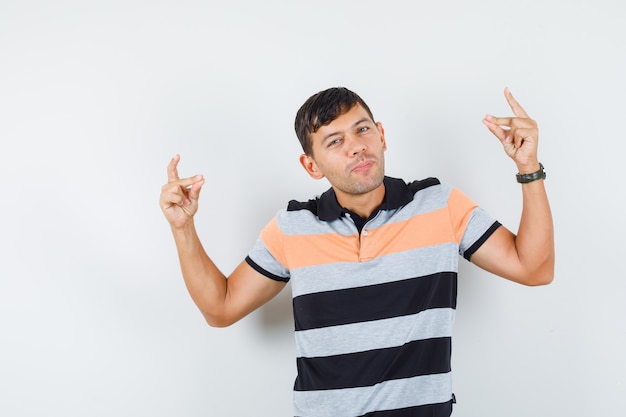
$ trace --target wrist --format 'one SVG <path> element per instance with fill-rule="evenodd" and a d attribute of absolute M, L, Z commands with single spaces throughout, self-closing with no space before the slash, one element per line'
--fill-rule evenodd
<path fill-rule="evenodd" d="M 517 182 L 523 184 L 532 182 L 538 180 L 544 180 L 546 177 L 546 173 L 544 167 L 541 163 L 537 162 L 537 166 L 536 166 L 534 171 L 528 171 L 528 169 L 522 169 L 516 174 L 516 178 Z"/>
<path fill-rule="evenodd" d="M 192 236 L 195 232 L 195 225 L 192 217 L 184 221 L 178 224 L 174 223 L 170 223 L 170 227 L 173 234 L 181 237 L 185 237 Z"/>
<path fill-rule="evenodd" d="M 518 174 L 530 174 L 537 171 L 541 168 L 541 164 L 537 161 L 533 161 L 535 162 L 529 162 L 526 164 L 517 164 Z"/>

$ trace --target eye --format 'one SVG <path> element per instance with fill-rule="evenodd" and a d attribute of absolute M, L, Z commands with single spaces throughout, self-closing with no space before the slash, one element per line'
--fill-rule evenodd
<path fill-rule="evenodd" d="M 360 133 L 368 132 L 369 128 L 368 126 L 363 126 L 358 129 L 359 134 Z"/>
<path fill-rule="evenodd" d="M 327 146 L 330 147 L 334 146 L 340 143 L 342 139 L 343 138 L 339 137 L 334 139 L 330 141 L 329 141 Z"/>

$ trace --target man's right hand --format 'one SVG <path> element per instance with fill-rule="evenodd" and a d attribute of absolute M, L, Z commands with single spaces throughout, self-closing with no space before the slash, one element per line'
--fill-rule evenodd
<path fill-rule="evenodd" d="M 160 206 L 171 227 L 177 229 L 182 228 L 190 222 L 197 211 L 198 205 L 199 194 L 204 183 L 204 179 L 202 175 L 181 179 L 179 177 L 177 167 L 180 157 L 177 153 L 172 159 L 167 167 L 168 181 L 162 188 L 160 196 Z"/>

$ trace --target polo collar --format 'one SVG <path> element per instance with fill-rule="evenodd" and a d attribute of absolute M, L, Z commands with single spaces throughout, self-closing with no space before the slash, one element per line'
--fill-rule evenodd
<path fill-rule="evenodd" d="M 406 183 L 401 179 L 394 178 L 385 176 L 383 181 L 385 188 L 385 193 L 383 201 L 377 210 L 391 210 L 400 208 L 413 200 L 413 194 Z M 340 218 L 344 212 L 344 208 L 339 205 L 333 188 L 331 187 L 319 197 L 318 204 L 318 218 L 323 221 L 331 221 Z"/>

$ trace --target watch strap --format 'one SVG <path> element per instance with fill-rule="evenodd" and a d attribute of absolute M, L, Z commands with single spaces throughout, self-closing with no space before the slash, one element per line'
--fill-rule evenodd
<path fill-rule="evenodd" d="M 523 184 L 546 178 L 546 173 L 544 169 L 544 166 L 540 163 L 539 162 L 540 168 L 539 170 L 532 173 L 527 174 L 523 174 L 517 173 L 516 176 L 517 182 Z"/>

